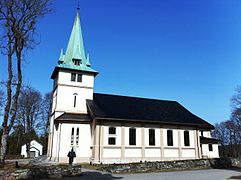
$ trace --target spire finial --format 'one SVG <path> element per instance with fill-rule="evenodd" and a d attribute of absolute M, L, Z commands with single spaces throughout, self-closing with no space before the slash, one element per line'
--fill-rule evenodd
<path fill-rule="evenodd" d="M 77 9 L 79 12 L 80 8 L 80 4 L 79 0 L 77 2 Z"/>

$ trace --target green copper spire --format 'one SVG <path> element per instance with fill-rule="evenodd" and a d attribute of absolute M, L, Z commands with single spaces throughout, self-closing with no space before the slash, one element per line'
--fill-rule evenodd
<path fill-rule="evenodd" d="M 86 57 L 85 52 L 82 34 L 81 25 L 80 21 L 79 12 L 77 12 L 77 13 L 72 30 L 68 44 L 67 49 L 65 55 L 61 49 L 61 51 L 58 68 L 59 67 L 63 67 L 65 68 L 79 70 L 92 72 L 96 72 L 96 71 L 90 68 L 90 64 L 89 59 L 90 58 Z"/>

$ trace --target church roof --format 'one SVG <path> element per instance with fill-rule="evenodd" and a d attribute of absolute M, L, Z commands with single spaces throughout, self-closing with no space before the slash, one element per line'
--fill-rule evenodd
<path fill-rule="evenodd" d="M 200 143 L 203 144 L 218 144 L 219 142 L 219 140 L 217 139 L 211 138 L 200 136 Z"/>
<path fill-rule="evenodd" d="M 89 57 L 86 57 L 83 40 L 81 26 L 79 14 L 79 12 L 77 12 L 77 13 L 72 30 L 68 44 L 66 52 L 64 54 L 64 52 L 61 48 L 61 51 L 59 59 L 58 64 L 55 69 L 56 70 L 58 70 L 60 68 L 75 70 L 78 70 L 87 72 L 91 72 L 96 74 L 99 73 L 90 67 L 90 62 Z M 80 61 L 80 65 L 79 63 L 77 64 L 73 61 L 78 60 Z M 53 78 L 54 75 L 55 77 L 55 73 L 54 71 L 51 78 Z"/>
<path fill-rule="evenodd" d="M 57 120 L 55 121 L 66 121 L 67 119 L 68 123 L 70 121 L 91 121 L 91 119 L 89 115 L 88 114 L 72 113 L 65 113 L 63 114 L 55 119 Z"/>
<path fill-rule="evenodd" d="M 176 125 L 195 126 L 201 129 L 214 129 L 213 125 L 210 124 L 204 120 L 193 114 L 176 101 L 172 101 L 152 99 L 133 97 L 121 96 L 117 95 L 103 94 L 94 93 L 93 100 L 87 100 L 87 105 L 93 119 L 97 119 L 116 120 L 125 121 L 129 121 L 148 122 L 165 124 L 170 125 Z"/>

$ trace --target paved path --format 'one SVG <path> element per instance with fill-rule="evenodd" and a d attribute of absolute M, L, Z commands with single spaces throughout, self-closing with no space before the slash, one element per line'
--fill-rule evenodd
<path fill-rule="evenodd" d="M 238 180 L 239 179 L 241 179 L 241 170 L 239 169 L 218 169 L 198 170 L 187 171 L 169 172 L 148 173 L 128 174 L 123 174 L 119 175 L 115 174 L 111 174 L 87 169 L 83 169 L 83 175 L 79 177 L 69 178 L 62 178 L 62 180 L 78 180 L 76 179 L 83 180 L 110 180 L 118 179 L 139 180 L 168 180 L 172 179 L 183 180 L 223 180 L 229 179 L 233 175 L 235 180 L 239 176 Z"/>

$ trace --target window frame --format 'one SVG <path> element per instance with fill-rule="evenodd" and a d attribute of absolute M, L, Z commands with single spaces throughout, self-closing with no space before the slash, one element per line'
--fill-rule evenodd
<path fill-rule="evenodd" d="M 74 98 L 74 104 L 73 105 L 75 109 L 76 107 L 77 99 L 77 95 L 79 94 L 75 93 L 73 94 Z"/>
<path fill-rule="evenodd" d="M 167 146 L 173 146 L 174 145 L 173 140 L 173 130 L 167 130 Z"/>
<path fill-rule="evenodd" d="M 71 132 L 71 146 L 75 145 L 74 144 L 74 127 L 72 127 Z"/>
<path fill-rule="evenodd" d="M 108 137 L 108 145 L 116 145 L 116 138 L 114 137 Z M 112 140 L 113 140 L 113 142 L 109 141 Z"/>
<path fill-rule="evenodd" d="M 213 144 L 208 144 L 208 148 L 210 152 L 213 152 Z"/>
<path fill-rule="evenodd" d="M 149 146 L 155 146 L 155 129 L 149 129 Z"/>
<path fill-rule="evenodd" d="M 184 146 L 190 146 L 190 135 L 189 131 L 185 130 L 183 136 L 184 134 Z"/>
<path fill-rule="evenodd" d="M 71 82 L 76 82 L 76 73 L 71 73 Z"/>
<path fill-rule="evenodd" d="M 76 146 L 80 145 L 79 144 L 79 128 L 77 128 L 76 133 Z"/>
<path fill-rule="evenodd" d="M 82 82 L 82 74 L 77 74 L 77 82 Z"/>
<path fill-rule="evenodd" d="M 129 128 L 129 145 L 134 146 L 136 145 L 136 128 Z"/>
<path fill-rule="evenodd" d="M 116 135 L 116 127 L 111 126 L 110 128 L 109 126 L 109 132 L 108 130 L 109 134 L 110 135 Z"/>

